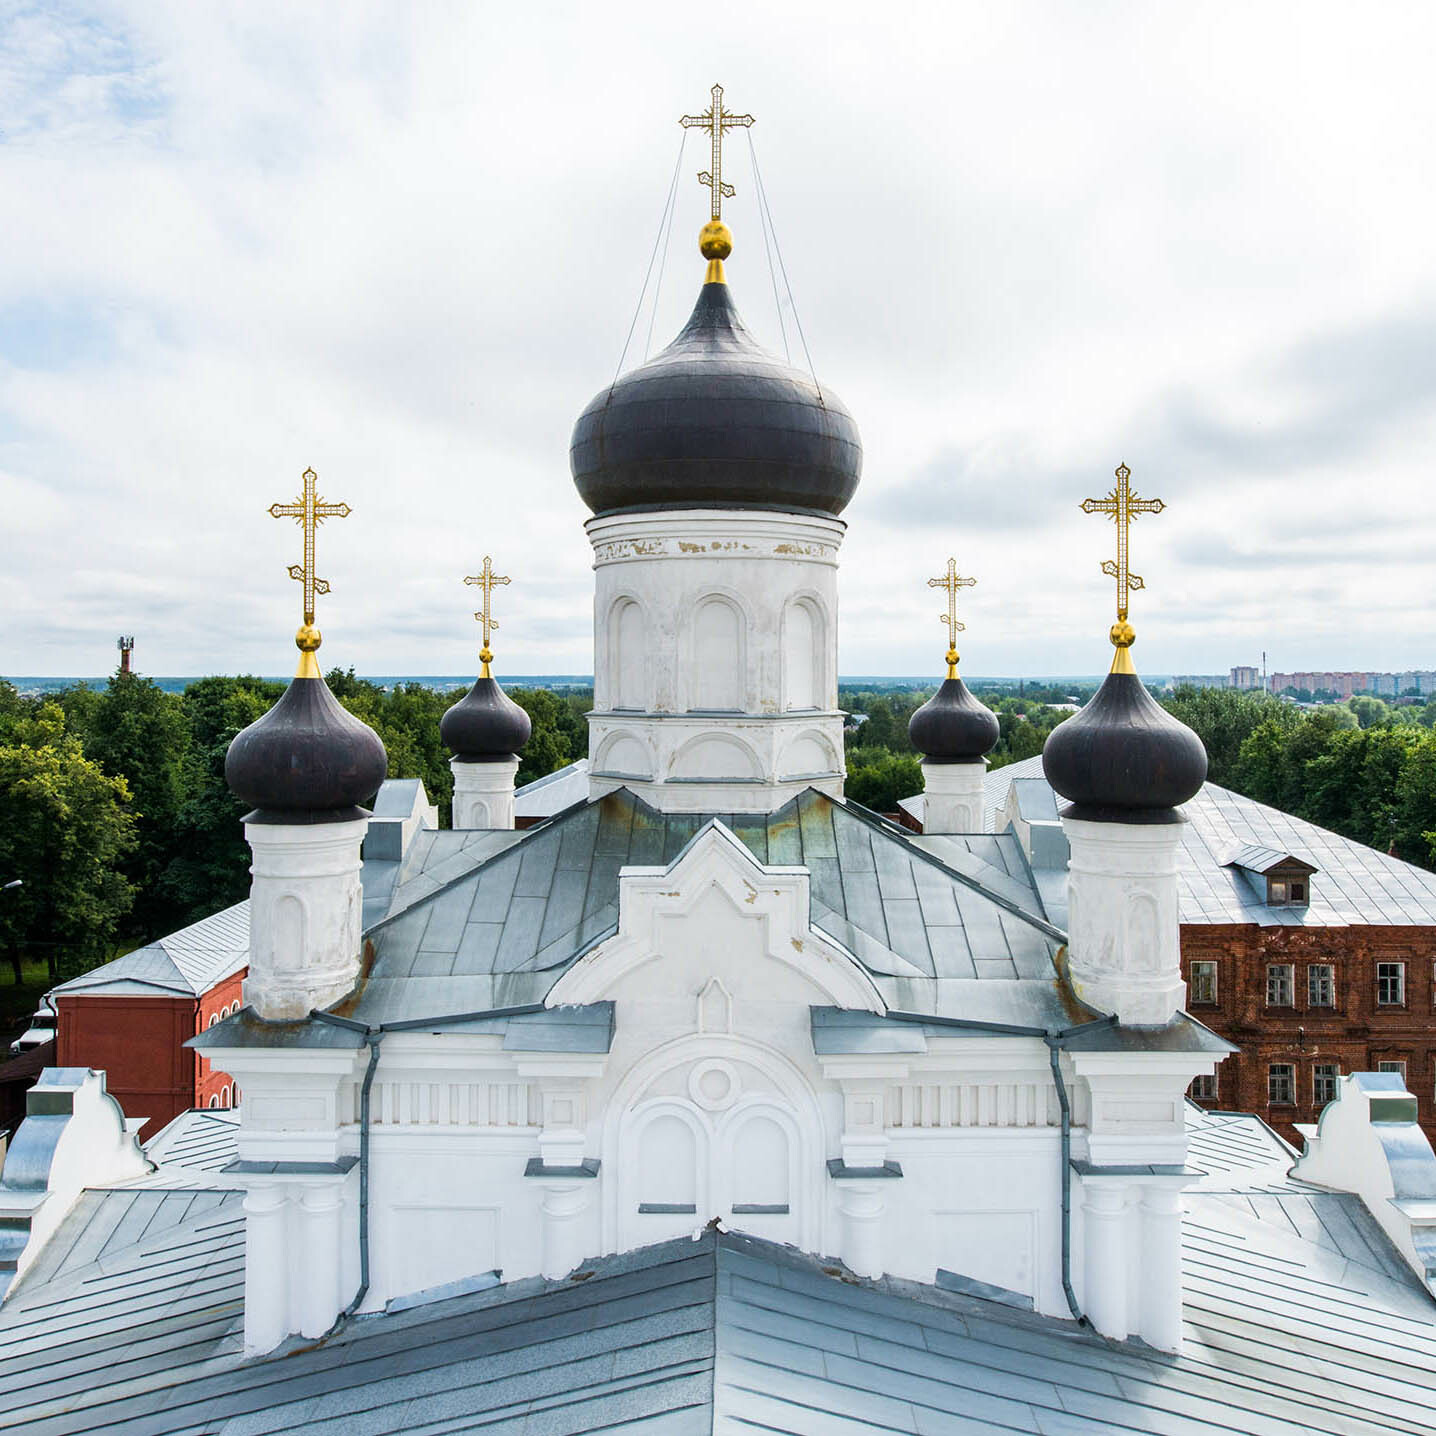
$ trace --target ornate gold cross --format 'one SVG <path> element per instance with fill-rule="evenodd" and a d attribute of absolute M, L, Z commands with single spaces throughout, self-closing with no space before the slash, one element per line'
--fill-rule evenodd
<path fill-rule="evenodd" d="M 289 577 L 303 583 L 303 602 L 304 624 L 295 640 L 305 657 L 300 664 L 299 676 L 318 676 L 318 668 L 312 656 L 320 645 L 319 633 L 314 629 L 315 595 L 330 593 L 330 584 L 315 574 L 315 531 L 325 518 L 346 518 L 352 513 L 347 503 L 328 504 L 317 493 L 317 475 L 311 467 L 303 472 L 303 489 L 300 497 L 288 504 L 273 503 L 268 512 L 275 518 L 293 517 L 303 528 L 303 563 L 288 566 Z"/>
<path fill-rule="evenodd" d="M 956 632 L 965 631 L 965 625 L 957 619 L 956 608 L 958 590 L 976 585 L 976 578 L 959 576 L 955 558 L 949 557 L 945 575 L 927 580 L 929 587 L 946 589 L 948 596 L 948 612 L 939 616 L 949 629 L 949 648 L 946 657 L 949 680 L 956 677 L 956 666 L 959 656 L 956 649 Z"/>
<path fill-rule="evenodd" d="M 510 577 L 497 575 L 493 572 L 491 557 L 486 554 L 480 574 L 465 577 L 464 584 L 479 587 L 482 592 L 482 608 L 473 615 L 483 626 L 483 643 L 480 656 L 482 666 L 481 677 L 491 677 L 490 666 L 493 656 L 490 646 L 490 633 L 501 625 L 490 615 L 493 587 L 510 584 Z"/>
<path fill-rule="evenodd" d="M 722 179 L 722 137 L 725 132 L 734 127 L 751 127 L 755 121 L 750 114 L 736 115 L 724 109 L 722 101 L 723 88 L 716 84 L 712 87 L 710 108 L 702 115 L 684 115 L 679 122 L 684 128 L 705 128 L 711 133 L 711 170 L 700 172 L 698 176 L 700 183 L 709 187 L 711 192 L 711 217 L 714 222 L 721 220 L 721 203 L 723 198 L 734 196 L 734 188 Z"/>
<path fill-rule="evenodd" d="M 1085 513 L 1106 513 L 1117 525 L 1117 558 L 1102 561 L 1102 573 L 1117 580 L 1117 624 L 1113 626 L 1110 637 L 1120 656 L 1129 648 L 1135 636 L 1128 621 L 1129 591 L 1145 589 L 1144 579 L 1129 569 L 1129 525 L 1143 513 L 1161 513 L 1166 506 L 1162 499 L 1139 499 L 1129 486 L 1130 470 L 1123 462 L 1114 472 L 1118 483 L 1104 499 L 1087 498 L 1081 506 Z M 1131 669 L 1129 662 L 1121 671 Z"/>

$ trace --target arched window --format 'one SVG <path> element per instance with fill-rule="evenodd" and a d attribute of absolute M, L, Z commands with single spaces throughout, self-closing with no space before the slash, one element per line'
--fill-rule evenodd
<path fill-rule="evenodd" d="M 211 1028 L 216 1025 L 220 1018 L 220 1013 L 216 1012 L 210 1014 L 207 1024 L 207 1027 Z"/>
<path fill-rule="evenodd" d="M 624 598 L 615 603 L 610 620 L 609 674 L 611 685 L 610 708 L 643 711 L 649 706 L 645 680 L 646 660 L 646 627 L 642 608 L 635 600 Z"/>
<path fill-rule="evenodd" d="M 744 620 L 737 607 L 728 599 L 714 596 L 702 601 L 694 612 L 692 654 L 693 693 L 691 708 L 700 711 L 742 711 L 744 707 Z"/>
<path fill-rule="evenodd" d="M 745 1120 L 735 1134 L 733 1150 L 733 1210 L 735 1214 L 786 1214 L 790 1201 L 790 1146 L 787 1133 L 776 1119 L 765 1115 L 754 1115 Z"/>
<path fill-rule="evenodd" d="M 207 1106 L 211 1109 L 219 1109 L 220 1101 L 218 1094 L 212 1094 L 208 1100 Z"/>
<path fill-rule="evenodd" d="M 787 711 L 823 708 L 823 622 L 820 614 L 809 599 L 797 599 L 789 604 L 784 612 L 782 637 L 784 700 Z"/>
<path fill-rule="evenodd" d="M 686 1120 L 670 1113 L 654 1117 L 645 1125 L 640 1142 L 637 1181 L 639 1212 L 657 1215 L 687 1215 L 696 1213 L 699 1183 L 699 1156 L 695 1131 Z"/>

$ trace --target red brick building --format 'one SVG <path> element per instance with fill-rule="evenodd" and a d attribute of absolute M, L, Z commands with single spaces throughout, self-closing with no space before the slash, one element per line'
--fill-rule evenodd
<path fill-rule="evenodd" d="M 1335 1078 L 1358 1071 L 1397 1070 L 1417 1100 L 1421 1125 L 1436 1142 L 1436 875 L 1208 782 L 1186 807 L 1180 870 L 1182 965 L 1188 985 L 1188 1011 L 1241 1049 L 1221 1064 L 1214 1078 L 1194 1084 L 1192 1098 L 1209 1108 L 1256 1112 L 1289 1140 L 1298 1141 L 1297 1124 L 1313 1123 L 1335 1091 Z M 1043 776 L 1040 756 L 992 771 L 986 780 L 989 827 L 1018 836 L 1049 920 L 1065 927 L 1067 850 L 1055 796 Z M 907 822 L 921 825 L 922 795 L 902 803 Z"/>
<path fill-rule="evenodd" d="M 56 1065 L 101 1068 L 107 1072 L 109 1093 L 118 1099 L 127 1117 L 147 1117 L 141 1136 L 151 1136 L 181 1112 L 194 1107 L 229 1108 L 238 1100 L 233 1081 L 183 1043 L 242 1006 L 241 984 L 247 969 L 249 932 L 248 902 L 242 902 L 55 988 L 52 993 L 57 1013 Z"/>

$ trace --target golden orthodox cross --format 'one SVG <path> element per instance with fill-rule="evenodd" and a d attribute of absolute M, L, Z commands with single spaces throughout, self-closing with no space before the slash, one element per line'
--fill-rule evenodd
<path fill-rule="evenodd" d="M 732 127 L 751 127 L 755 120 L 750 114 L 735 115 L 723 108 L 723 88 L 716 84 L 712 87 L 710 108 L 702 115 L 684 115 L 679 122 L 684 128 L 705 128 L 711 133 L 711 170 L 698 173 L 699 182 L 711 188 L 711 217 L 714 222 L 721 220 L 721 203 L 723 198 L 731 198 L 735 192 L 733 187 L 722 179 L 722 136 Z"/>
<path fill-rule="evenodd" d="M 330 593 L 330 584 L 315 575 L 315 530 L 326 517 L 347 518 L 351 511 L 347 503 L 328 504 L 317 493 L 317 473 L 308 467 L 303 474 L 303 490 L 300 497 L 288 504 L 274 503 L 268 511 L 275 518 L 294 517 L 303 527 L 303 563 L 289 566 L 288 572 L 291 578 L 303 583 L 304 622 L 307 627 L 314 624 L 314 595 Z"/>
<path fill-rule="evenodd" d="M 976 586 L 976 578 L 959 576 L 955 559 L 950 557 L 948 561 L 945 575 L 927 580 L 929 587 L 946 589 L 948 596 L 948 612 L 939 616 L 949 629 L 949 648 L 946 660 L 949 669 L 948 678 L 955 678 L 958 659 L 956 647 L 956 632 L 965 631 L 965 625 L 958 620 L 956 612 L 957 594 L 961 588 Z"/>
<path fill-rule="evenodd" d="M 490 616 L 493 587 L 510 584 L 510 577 L 497 575 L 493 572 L 491 557 L 485 555 L 481 572 L 476 576 L 465 576 L 464 584 L 479 587 L 482 593 L 482 608 L 474 614 L 475 619 L 481 622 L 483 629 L 483 641 L 480 658 L 482 664 L 481 677 L 491 677 L 490 666 L 493 656 L 490 646 L 490 633 L 499 627 L 498 622 Z"/>
<path fill-rule="evenodd" d="M 1127 624 L 1129 592 L 1145 588 L 1143 578 L 1130 571 L 1128 561 L 1130 523 L 1143 513 L 1161 513 L 1166 506 L 1161 499 L 1138 499 L 1129 486 L 1130 471 L 1124 463 L 1114 471 L 1118 482 L 1104 499 L 1085 499 L 1080 507 L 1087 513 L 1102 512 L 1112 518 L 1117 527 L 1117 559 L 1102 562 L 1102 573 L 1117 580 L 1117 599 L 1118 625 Z"/>

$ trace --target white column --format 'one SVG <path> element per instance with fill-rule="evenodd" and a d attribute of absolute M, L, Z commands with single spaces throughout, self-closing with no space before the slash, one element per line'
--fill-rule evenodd
<path fill-rule="evenodd" d="M 1141 1208 L 1141 1316 L 1140 1335 L 1150 1345 L 1162 1351 L 1175 1352 L 1180 1351 L 1182 1327 L 1182 1272 L 1181 1227 L 1183 1206 L 1180 1188 L 1163 1184 L 1153 1184 L 1145 1188 Z"/>
<path fill-rule="evenodd" d="M 286 1191 L 279 1185 L 250 1186 L 243 1203 L 246 1216 L 245 1292 L 244 1310 L 246 1355 L 260 1354 L 271 1350 L 289 1334 L 289 1270 L 286 1229 L 288 1200 Z"/>
<path fill-rule="evenodd" d="M 925 834 L 979 833 L 986 830 L 983 781 L 987 766 L 986 759 L 969 763 L 941 763 L 923 760 L 924 791 L 923 830 Z"/>
<path fill-rule="evenodd" d="M 572 1271 L 590 1254 L 583 1250 L 583 1216 L 588 1204 L 590 1190 L 595 1183 L 591 1180 L 544 1180 L 542 1206 L 542 1275 L 549 1279 L 559 1279 Z"/>
<path fill-rule="evenodd" d="M 1129 1283 L 1127 1233 L 1125 1227 L 1126 1191 L 1124 1186 L 1104 1184 L 1087 1186 L 1084 1203 L 1084 1261 L 1082 1303 L 1086 1315 L 1101 1334 L 1115 1340 L 1125 1340 L 1129 1333 L 1128 1292 Z"/>
<path fill-rule="evenodd" d="M 359 974 L 362 936 L 361 845 L 369 822 L 367 817 L 337 822 L 300 825 L 245 823 L 245 834 L 253 855 L 250 916 L 250 963 L 243 998 L 263 1019 L 276 1021 L 304 1019 L 312 1009 L 328 1006 L 351 991 Z"/>
<path fill-rule="evenodd" d="M 297 1294 L 300 1333 L 308 1337 L 319 1337 L 329 1330 L 343 1305 L 340 1288 L 342 1193 L 337 1185 L 315 1185 L 303 1189 L 300 1203 L 302 1276 Z"/>
<path fill-rule="evenodd" d="M 514 757 L 493 762 L 466 762 L 454 757 L 450 764 L 454 779 L 452 825 L 453 829 L 512 829 L 514 825 L 514 792 L 519 760 Z"/>
<path fill-rule="evenodd" d="M 1182 823 L 1140 824 L 1062 818 L 1070 849 L 1068 880 L 1069 973 L 1078 996 L 1100 1012 L 1114 1013 L 1123 1025 L 1164 1026 L 1186 1000 L 1180 969 L 1180 941 L 1177 864 L 1182 832 Z"/>
<path fill-rule="evenodd" d="M 874 1279 L 881 1277 L 884 1271 L 883 1220 L 885 1209 L 884 1183 L 879 1180 L 839 1180 L 840 1206 L 843 1219 L 843 1260 L 856 1275 Z"/>

